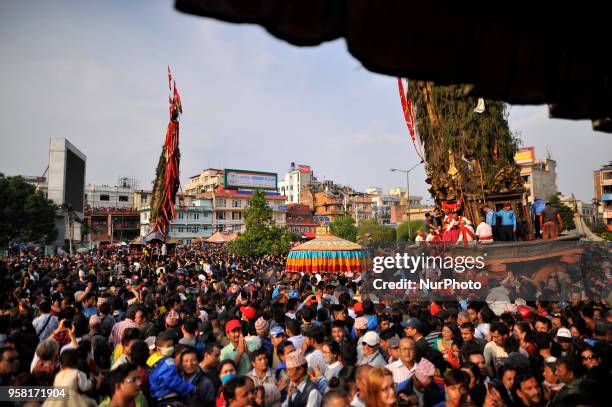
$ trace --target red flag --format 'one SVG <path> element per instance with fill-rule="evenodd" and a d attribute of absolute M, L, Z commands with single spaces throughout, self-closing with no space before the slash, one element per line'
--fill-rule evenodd
<path fill-rule="evenodd" d="M 415 131 L 415 117 L 414 106 L 412 100 L 410 96 L 410 89 L 408 86 L 408 91 L 406 95 L 401 78 L 398 77 L 398 85 L 402 107 L 406 123 L 409 130 L 412 141 L 416 151 L 422 161 L 425 161 L 423 154 L 417 146 L 417 141 L 420 146 L 420 140 L 418 140 Z"/>

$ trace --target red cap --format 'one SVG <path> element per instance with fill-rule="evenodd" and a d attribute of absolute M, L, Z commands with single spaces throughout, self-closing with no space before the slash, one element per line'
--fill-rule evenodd
<path fill-rule="evenodd" d="M 228 322 L 225 327 L 226 331 L 226 333 L 229 333 L 238 328 L 242 329 L 242 325 L 240 321 L 236 319 L 233 319 Z"/>
<path fill-rule="evenodd" d="M 355 303 L 353 308 L 356 313 L 360 313 L 363 312 L 363 306 L 362 302 L 359 302 Z"/>
<path fill-rule="evenodd" d="M 246 318 L 250 320 L 254 318 L 256 313 L 256 311 L 253 307 L 249 306 L 243 306 L 239 308 L 241 312 Z"/>

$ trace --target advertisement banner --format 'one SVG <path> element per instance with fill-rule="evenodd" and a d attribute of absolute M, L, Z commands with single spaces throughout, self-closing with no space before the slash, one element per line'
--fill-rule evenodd
<path fill-rule="evenodd" d="M 535 161 L 535 153 L 534 146 L 528 146 L 530 147 L 518 148 L 514 158 L 516 163 L 520 165 L 530 164 Z"/>
<path fill-rule="evenodd" d="M 229 169 L 225 169 L 224 176 L 224 188 L 229 189 L 252 189 L 275 190 L 277 189 L 277 174 L 264 172 Z"/>

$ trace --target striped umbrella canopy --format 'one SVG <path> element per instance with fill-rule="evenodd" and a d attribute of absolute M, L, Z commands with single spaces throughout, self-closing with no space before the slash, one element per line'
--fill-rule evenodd
<path fill-rule="evenodd" d="M 354 272 L 361 272 L 366 270 L 367 261 L 369 257 L 368 252 L 361 246 L 357 244 L 332 235 L 324 235 L 295 247 L 289 251 L 286 266 L 286 272 L 307 272 L 312 273 L 329 272 L 333 273 Z"/>

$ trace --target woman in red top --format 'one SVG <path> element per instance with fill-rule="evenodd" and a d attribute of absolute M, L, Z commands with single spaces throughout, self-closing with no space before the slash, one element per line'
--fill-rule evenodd
<path fill-rule="evenodd" d="M 520 322 L 514 326 L 514 335 L 520 342 L 520 346 L 528 352 L 529 356 L 534 356 L 538 351 L 536 347 L 533 342 L 533 330 L 528 322 Z"/>

